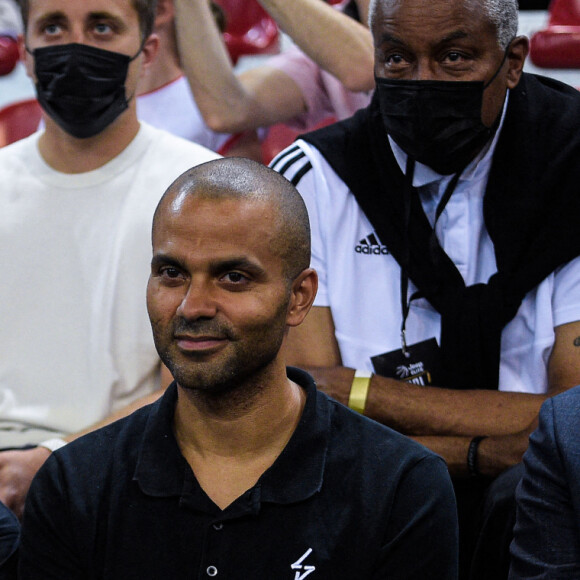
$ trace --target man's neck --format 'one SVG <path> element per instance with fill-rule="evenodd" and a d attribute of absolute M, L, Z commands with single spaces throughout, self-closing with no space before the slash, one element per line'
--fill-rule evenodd
<path fill-rule="evenodd" d="M 215 398 L 180 388 L 175 415 L 175 434 L 182 453 L 192 468 L 201 486 L 212 500 L 223 509 L 248 489 L 253 486 L 262 474 L 271 466 L 289 441 L 301 417 L 306 397 L 304 390 L 284 375 L 277 380 L 261 383 L 258 388 L 248 388 L 246 392 L 251 392 L 250 397 L 245 399 L 238 393 L 229 399 L 234 402 L 230 405 L 222 403 L 216 405 Z"/>
<path fill-rule="evenodd" d="M 97 169 L 101 167 L 116 157 L 128 146 L 138 133 L 140 126 L 135 114 L 134 105 L 103 131 L 96 136 L 84 139 L 75 138 L 64 131 L 51 119 L 45 114 L 45 130 L 39 139 L 39 151 L 45 162 L 56 171 L 69 174 L 83 173 Z"/>

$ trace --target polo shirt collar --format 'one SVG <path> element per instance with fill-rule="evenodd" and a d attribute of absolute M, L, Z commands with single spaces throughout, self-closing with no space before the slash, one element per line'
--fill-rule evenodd
<path fill-rule="evenodd" d="M 317 390 L 312 377 L 303 371 L 288 367 L 287 372 L 288 378 L 301 386 L 306 392 L 306 400 L 301 419 L 287 445 L 271 467 L 262 475 L 254 487 L 228 507 L 226 512 L 240 500 L 253 504 L 257 511 L 260 502 L 287 504 L 306 500 L 321 489 L 330 435 L 331 411 L 332 406 L 327 398 Z M 191 469 L 180 451 L 173 432 L 173 421 L 177 395 L 177 388 L 174 382 L 166 391 L 162 398 L 152 406 L 141 441 L 134 479 L 145 494 L 158 497 L 183 496 L 192 494 L 199 486 Z"/>
<path fill-rule="evenodd" d="M 160 497 L 181 496 L 185 483 L 187 470 L 191 471 L 179 448 L 173 432 L 173 420 L 177 398 L 177 387 L 175 381 L 166 390 L 162 398 L 152 405 L 140 445 L 137 463 L 133 479 L 138 483 L 144 493 L 151 496 Z"/>
<path fill-rule="evenodd" d="M 258 482 L 262 490 L 262 501 L 285 504 L 303 501 L 321 490 L 331 430 L 331 405 L 327 398 L 318 391 L 311 376 L 299 369 L 287 368 L 288 379 L 295 382 L 305 389 L 307 397 L 302 416 L 290 440 L 276 461 L 262 476 Z"/>

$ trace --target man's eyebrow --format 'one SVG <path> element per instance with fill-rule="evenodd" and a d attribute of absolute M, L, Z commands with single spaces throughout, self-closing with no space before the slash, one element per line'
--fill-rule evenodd
<path fill-rule="evenodd" d="M 458 40 L 466 38 L 469 36 L 467 32 L 463 30 L 457 30 L 448 34 L 436 42 L 440 45 L 445 44 Z M 392 34 L 386 32 L 381 35 L 380 41 L 382 42 L 403 46 L 407 44 L 398 37 Z"/>
<path fill-rule="evenodd" d="M 114 22 L 117 27 L 125 29 L 127 26 L 125 22 L 118 16 L 110 12 L 106 11 L 95 11 L 90 13 L 87 19 L 90 22 L 96 22 L 106 20 Z"/>
<path fill-rule="evenodd" d="M 444 37 L 439 41 L 439 44 L 444 44 L 469 37 L 469 35 L 466 31 L 462 30 L 457 30 L 452 32 Z"/>
<path fill-rule="evenodd" d="M 158 268 L 162 265 L 172 266 L 179 269 L 183 269 L 184 265 L 181 261 L 175 258 L 162 253 L 158 253 L 153 256 L 151 261 L 151 265 L 152 269 Z"/>
<path fill-rule="evenodd" d="M 63 22 L 67 20 L 65 13 L 61 11 L 55 10 L 41 15 L 34 23 L 34 27 L 38 28 L 42 27 L 45 23 Z"/>
<path fill-rule="evenodd" d="M 211 263 L 211 268 L 214 273 L 217 273 L 234 270 L 241 270 L 249 273 L 253 275 L 258 276 L 265 274 L 265 270 L 257 263 L 245 257 L 232 257 L 232 258 L 216 260 Z"/>
<path fill-rule="evenodd" d="M 403 46 L 407 43 L 404 42 L 399 38 L 389 33 L 386 32 L 381 35 L 380 39 L 380 43 L 388 43 Z"/>

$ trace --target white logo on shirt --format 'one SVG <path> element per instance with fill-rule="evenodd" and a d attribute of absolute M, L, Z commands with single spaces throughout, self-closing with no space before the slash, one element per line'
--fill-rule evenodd
<path fill-rule="evenodd" d="M 303 580 L 310 574 L 315 571 L 315 566 L 309 565 L 302 565 L 303 561 L 313 552 L 312 548 L 309 548 L 296 562 L 291 565 L 291 569 L 296 570 L 294 580 Z M 304 571 L 301 573 L 300 571 Z"/>

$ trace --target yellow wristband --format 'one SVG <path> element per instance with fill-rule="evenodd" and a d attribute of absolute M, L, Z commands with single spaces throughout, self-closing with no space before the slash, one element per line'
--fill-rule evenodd
<path fill-rule="evenodd" d="M 365 410 L 372 373 L 365 371 L 356 370 L 351 387 L 348 404 L 348 407 L 357 412 L 363 414 Z"/>

